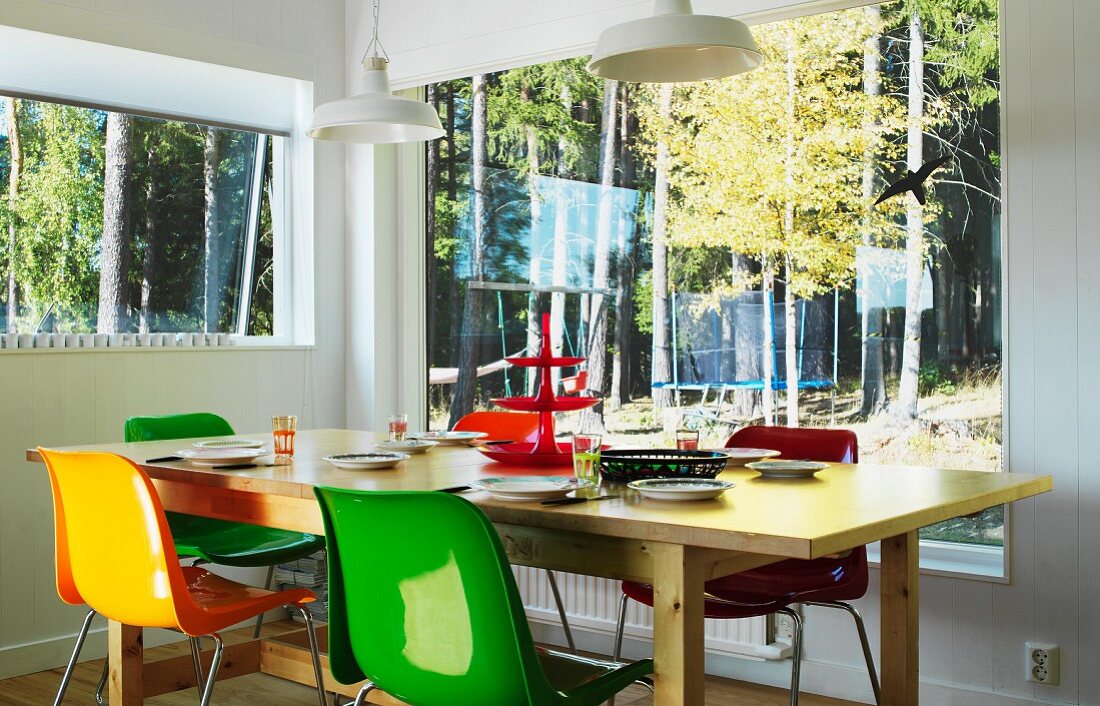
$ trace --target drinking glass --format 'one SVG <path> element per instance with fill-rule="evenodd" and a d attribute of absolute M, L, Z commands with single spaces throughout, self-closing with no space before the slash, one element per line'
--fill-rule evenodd
<path fill-rule="evenodd" d="M 294 441 L 296 432 L 297 416 L 291 415 L 287 416 L 272 416 L 275 460 L 276 464 L 287 464 L 292 462 L 294 453 Z"/>
<path fill-rule="evenodd" d="M 389 414 L 388 430 L 390 441 L 404 441 L 406 437 L 408 426 L 408 414 Z"/>
<path fill-rule="evenodd" d="M 576 479 L 597 482 L 599 475 L 600 456 L 602 437 L 597 434 L 575 434 L 572 439 L 574 474 Z"/>
<path fill-rule="evenodd" d="M 698 429 L 681 429 L 676 432 L 676 446 L 677 450 L 698 450 L 700 433 Z"/>

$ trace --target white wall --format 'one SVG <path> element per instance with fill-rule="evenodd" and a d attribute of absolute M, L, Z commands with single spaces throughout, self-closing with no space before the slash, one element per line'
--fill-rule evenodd
<path fill-rule="evenodd" d="M 344 163 L 342 146 L 319 142 L 314 151 L 314 221 L 315 308 L 311 316 L 316 335 L 314 348 L 214 351 L 193 350 L 50 352 L 0 352 L 0 387 L 4 408 L 0 413 L 0 677 L 63 664 L 83 611 L 62 607 L 53 588 L 51 503 L 44 468 L 24 462 L 24 449 L 38 444 L 64 445 L 121 440 L 123 419 L 132 415 L 208 410 L 223 414 L 240 432 L 264 430 L 273 413 L 299 413 L 303 426 L 341 427 L 345 424 L 344 358 Z M 337 0 L 0 0 L 0 24 L 8 25 L 313 81 L 315 98 L 321 102 L 344 94 L 343 2 Z M 102 635 L 89 641 L 89 656 L 102 646 Z"/>
<path fill-rule="evenodd" d="M 1007 244 L 1007 460 L 1012 471 L 1053 473 L 1055 492 L 1012 507 L 1012 584 L 1006 585 L 930 576 L 922 577 L 921 648 L 922 704 L 1100 703 L 1100 535 L 1100 469 L 1091 461 L 1100 423 L 1093 392 L 1100 388 L 1100 233 L 1100 84 L 1096 76 L 1100 50 L 1091 35 L 1100 24 L 1100 4 L 1092 0 L 1003 0 Z M 383 41 L 391 53 L 394 82 L 405 85 L 588 52 L 600 27 L 647 12 L 649 0 L 563 0 L 553 3 L 506 0 L 407 0 L 383 5 Z M 809 690 L 868 700 L 855 633 L 842 616 L 811 609 L 804 683 Z M 1024 640 L 1055 642 L 1063 649 L 1061 687 L 1037 686 L 1024 682 Z M 755 13 L 757 21 L 782 16 L 798 10 L 782 0 L 696 1 L 698 11 Z M 367 22 L 358 13 L 359 0 L 348 0 L 348 67 L 353 69 L 366 43 Z M 780 684 L 788 678 L 787 664 L 720 664 L 716 670 Z M 859 603 L 878 643 L 877 575 L 868 598 Z"/>

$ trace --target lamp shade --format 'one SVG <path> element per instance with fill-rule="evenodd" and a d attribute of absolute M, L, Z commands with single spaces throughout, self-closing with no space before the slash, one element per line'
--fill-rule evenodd
<path fill-rule="evenodd" d="M 727 17 L 698 15 L 692 14 L 690 0 L 657 0 L 653 16 L 612 26 L 601 33 L 588 67 L 589 71 L 600 77 L 630 82 L 647 83 L 689 82 L 720 78 L 749 71 L 762 64 L 763 56 L 749 29 L 743 22 Z"/>
<path fill-rule="evenodd" d="M 369 56 L 364 62 L 363 92 L 353 96 L 319 105 L 315 110 L 312 123 L 307 133 L 311 138 L 340 142 L 382 144 L 433 140 L 444 134 L 438 115 L 432 107 L 426 103 L 393 95 L 390 89 L 385 59 Z"/>

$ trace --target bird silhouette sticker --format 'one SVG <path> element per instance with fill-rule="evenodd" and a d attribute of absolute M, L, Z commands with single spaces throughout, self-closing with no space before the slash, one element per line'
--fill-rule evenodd
<path fill-rule="evenodd" d="M 911 191 L 921 205 L 925 205 L 927 200 L 924 183 L 931 175 L 935 171 L 950 161 L 950 156 L 945 156 L 924 164 L 916 173 L 907 170 L 907 175 L 898 181 L 890 185 L 875 203 L 875 206 L 892 197 Z"/>

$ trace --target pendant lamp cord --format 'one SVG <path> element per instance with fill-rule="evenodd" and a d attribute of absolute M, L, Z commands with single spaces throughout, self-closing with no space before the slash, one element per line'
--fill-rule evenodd
<path fill-rule="evenodd" d="M 381 43 L 379 37 L 380 0 L 373 0 L 373 8 L 372 12 L 373 16 L 372 36 L 364 55 L 363 59 L 380 57 L 384 59 L 388 62 L 389 58 L 387 53 Z"/>

